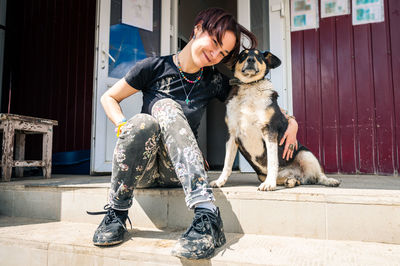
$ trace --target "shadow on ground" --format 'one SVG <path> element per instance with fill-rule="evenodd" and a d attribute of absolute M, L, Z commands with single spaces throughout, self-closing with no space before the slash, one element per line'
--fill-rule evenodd
<path fill-rule="evenodd" d="M 56 220 L 39 219 L 22 217 L 18 217 L 18 219 L 15 217 L 10 217 L 1 215 L 0 218 L 0 227 L 8 227 L 25 225 L 34 224 L 50 223 L 57 222 Z"/>
<path fill-rule="evenodd" d="M 140 235 L 146 235 L 146 237 L 168 240 L 177 240 L 180 236 L 191 224 L 194 214 L 193 210 L 188 210 L 185 204 L 185 196 L 183 190 L 180 188 L 168 188 L 170 189 L 160 188 L 168 195 L 165 199 L 169 201 L 167 218 L 168 222 L 161 226 L 157 226 L 161 231 L 153 231 L 149 233 L 149 231 L 142 231 L 132 230 L 132 237 L 140 237 Z M 216 198 L 215 205 L 219 207 L 224 225 L 224 231 L 227 233 L 235 233 L 235 235 L 228 235 L 226 244 L 216 250 L 215 256 L 218 255 L 224 256 L 225 251 L 230 250 L 232 245 L 238 242 L 243 235 L 243 230 L 241 226 L 236 212 L 232 207 L 231 202 L 227 198 L 222 190 L 217 188 L 213 190 L 215 198 Z M 135 198 L 137 202 L 150 220 L 152 221 L 154 225 L 160 225 L 160 217 L 153 209 L 155 203 L 149 204 L 148 199 L 137 195 Z M 182 265 L 211 265 L 211 260 L 198 260 L 196 261 L 181 259 Z M 173 215 L 180 215 L 178 219 Z M 173 221 L 171 226 L 169 221 Z M 163 232 L 164 228 L 169 228 L 164 231 Z M 139 189 L 144 191 L 147 189 Z"/>

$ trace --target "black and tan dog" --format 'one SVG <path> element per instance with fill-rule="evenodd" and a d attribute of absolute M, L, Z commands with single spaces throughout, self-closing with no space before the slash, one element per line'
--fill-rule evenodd
<path fill-rule="evenodd" d="M 282 62 L 270 52 L 261 52 L 255 49 L 242 51 L 234 67 L 234 78 L 232 83 L 233 87 L 227 102 L 226 122 L 229 130 L 229 139 L 226 145 L 226 152 L 223 171 L 219 178 L 210 184 L 214 187 L 221 187 L 227 182 L 232 170 L 232 165 L 238 148 L 256 172 L 262 184 L 257 188 L 261 190 L 275 190 L 277 185 L 284 185 L 289 188 L 301 184 L 320 184 L 328 186 L 338 186 L 340 181 L 326 176 L 316 157 L 305 147 L 300 144 L 290 160 L 286 161 L 282 158 L 284 144 L 280 147 L 278 143 L 287 129 L 288 121 L 281 111 L 277 103 L 278 94 L 273 89 L 272 83 L 264 78 L 270 69 L 278 67 Z"/>

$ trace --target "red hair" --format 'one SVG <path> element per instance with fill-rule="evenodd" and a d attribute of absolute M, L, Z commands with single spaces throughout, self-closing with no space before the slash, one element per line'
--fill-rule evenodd
<path fill-rule="evenodd" d="M 224 63 L 231 63 L 236 58 L 240 51 L 240 47 L 241 35 L 242 33 L 250 42 L 250 47 L 242 47 L 252 49 L 257 46 L 257 39 L 254 34 L 238 23 L 232 14 L 228 13 L 221 8 L 209 8 L 200 12 L 195 19 L 194 26 L 201 24 L 203 30 L 207 31 L 209 35 L 216 37 L 217 41 L 221 44 L 224 35 L 226 31 L 230 31 L 234 33 L 236 40 L 235 45 L 231 52 L 221 61 Z M 194 34 L 194 29 L 190 37 L 191 39 Z"/>

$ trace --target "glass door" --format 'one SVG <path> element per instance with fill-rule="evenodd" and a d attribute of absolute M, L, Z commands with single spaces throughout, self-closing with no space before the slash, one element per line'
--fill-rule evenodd
<path fill-rule="evenodd" d="M 111 172 L 111 166 L 113 151 L 116 142 L 116 138 L 114 130 L 114 125 L 108 120 L 100 103 L 100 98 L 106 90 L 112 86 L 128 72 L 131 67 L 141 60 L 147 57 L 160 55 L 161 49 L 169 49 L 161 46 L 162 33 L 166 29 L 161 27 L 162 23 L 161 18 L 161 13 L 162 3 L 167 5 L 167 14 L 170 9 L 170 1 L 152 0 L 98 0 L 98 10 L 96 56 L 97 61 L 94 99 L 92 140 L 91 171 L 93 173 Z M 140 112 L 142 104 L 142 94 L 139 92 L 120 103 L 125 116 L 128 118 Z"/>

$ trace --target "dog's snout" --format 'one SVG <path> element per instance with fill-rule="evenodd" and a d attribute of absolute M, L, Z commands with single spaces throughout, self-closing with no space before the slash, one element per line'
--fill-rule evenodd
<path fill-rule="evenodd" d="M 249 62 L 247 63 L 255 63 L 256 61 L 254 57 L 249 57 L 247 61 Z"/>
<path fill-rule="evenodd" d="M 249 74 L 253 74 L 253 75 L 258 73 L 259 71 L 259 70 L 256 58 L 253 56 L 249 56 L 246 60 L 243 66 L 242 71 L 244 73 Z"/>

